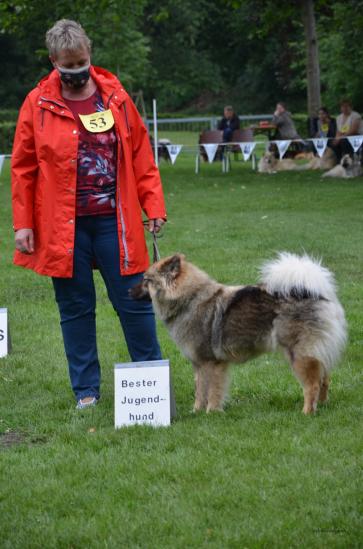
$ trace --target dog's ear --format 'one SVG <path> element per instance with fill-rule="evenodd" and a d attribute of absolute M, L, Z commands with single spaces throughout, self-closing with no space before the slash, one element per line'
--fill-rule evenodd
<path fill-rule="evenodd" d="M 181 265 L 182 261 L 186 257 L 182 254 L 175 254 L 169 258 L 164 262 L 162 266 L 162 270 L 163 274 L 173 279 L 175 279 L 180 275 L 181 269 Z"/>

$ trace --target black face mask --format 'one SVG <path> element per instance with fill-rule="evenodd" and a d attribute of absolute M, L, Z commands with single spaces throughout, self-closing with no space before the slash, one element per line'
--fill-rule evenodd
<path fill-rule="evenodd" d="M 88 81 L 90 77 L 90 63 L 87 66 L 76 69 L 67 69 L 56 67 L 60 74 L 61 80 L 68 86 L 73 89 L 79 89 L 85 86 Z"/>

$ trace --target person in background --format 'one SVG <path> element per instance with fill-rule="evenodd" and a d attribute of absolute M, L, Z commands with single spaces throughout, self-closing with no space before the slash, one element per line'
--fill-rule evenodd
<path fill-rule="evenodd" d="M 351 101 L 348 99 L 343 99 L 340 103 L 340 108 L 341 112 L 337 118 L 337 126 L 336 139 L 333 140 L 332 145 L 339 162 L 344 154 L 352 154 L 352 148 L 348 140 L 343 138 L 346 136 L 363 135 L 363 122 L 360 114 L 353 110 Z"/>
<path fill-rule="evenodd" d="M 218 125 L 218 129 L 223 131 L 223 142 L 230 142 L 232 137 L 233 131 L 240 128 L 240 123 L 239 119 L 237 115 L 234 111 L 232 106 L 224 106 L 224 116 L 220 121 Z"/>
<path fill-rule="evenodd" d="M 82 27 L 73 20 L 58 20 L 46 34 L 46 43 L 53 69 L 27 96 L 19 114 L 12 156 L 12 192 L 15 239 L 14 263 L 51 277 L 60 314 L 60 319 L 71 384 L 79 408 L 94 406 L 100 397 L 100 366 L 97 352 L 95 315 L 96 299 L 92 268 L 97 266 L 104 280 L 110 300 L 120 320 L 132 361 L 156 360 L 161 358 L 151 303 L 130 298 L 129 289 L 141 281 L 149 264 L 142 217 L 142 210 L 147 217 L 148 231 L 157 232 L 166 220 L 166 214 L 160 176 L 154 162 L 147 131 L 135 106 L 116 76 L 91 64 L 91 43 Z"/>
<path fill-rule="evenodd" d="M 272 125 L 276 126 L 276 132 L 275 139 L 282 140 L 301 140 L 301 138 L 298 134 L 291 116 L 291 113 L 287 111 L 285 103 L 281 102 L 278 102 L 274 113 L 271 122 Z"/>
<path fill-rule="evenodd" d="M 316 131 L 314 137 L 321 138 L 327 137 L 330 138 L 334 138 L 337 130 L 337 126 L 335 118 L 331 117 L 326 107 L 321 107 L 318 112 L 318 118 L 316 121 Z"/>

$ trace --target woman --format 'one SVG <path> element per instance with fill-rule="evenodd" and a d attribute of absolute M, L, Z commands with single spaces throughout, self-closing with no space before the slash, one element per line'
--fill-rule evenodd
<path fill-rule="evenodd" d="M 142 209 L 148 218 L 148 231 L 158 231 L 167 218 L 159 173 L 154 163 L 146 129 L 133 103 L 116 77 L 107 71 L 91 65 L 91 43 L 81 26 L 74 21 L 60 20 L 46 33 L 46 43 L 54 70 L 29 93 L 21 109 L 17 126 L 12 158 L 13 211 L 16 249 L 14 263 L 32 269 L 40 274 L 51 276 L 60 313 L 61 324 L 71 383 L 79 408 L 95 405 L 100 396 L 100 367 L 97 354 L 95 320 L 95 293 L 92 270 L 96 264 L 105 282 L 109 297 L 120 319 L 131 358 L 135 361 L 160 359 L 161 355 L 156 336 L 154 316 L 150 303 L 133 301 L 129 296 L 129 289 L 140 281 L 149 264 L 142 220 Z"/>
<path fill-rule="evenodd" d="M 321 107 L 318 112 L 318 118 L 316 122 L 317 125 L 316 130 L 315 137 L 320 138 L 326 138 L 324 137 L 334 138 L 336 134 L 337 129 L 336 120 L 330 116 L 329 112 L 326 107 Z"/>
<path fill-rule="evenodd" d="M 220 121 L 218 125 L 218 129 L 223 131 L 223 142 L 227 142 L 231 141 L 233 133 L 235 130 L 240 128 L 240 123 L 239 118 L 234 111 L 232 106 L 224 106 L 224 112 L 223 117 Z"/>
<path fill-rule="evenodd" d="M 337 118 L 337 129 L 335 137 L 337 138 L 332 141 L 332 146 L 339 162 L 345 154 L 352 155 L 352 148 L 347 138 L 345 137 L 350 136 L 361 135 L 363 132 L 363 122 L 360 114 L 353 110 L 352 104 L 349 99 L 343 99 L 340 103 L 340 113 Z"/>
<path fill-rule="evenodd" d="M 287 111 L 285 103 L 281 102 L 278 102 L 274 113 L 271 122 L 272 125 L 276 126 L 277 130 L 276 134 L 275 139 L 284 140 L 299 140 L 301 139 L 297 132 L 293 121 L 291 115 L 291 113 Z"/>

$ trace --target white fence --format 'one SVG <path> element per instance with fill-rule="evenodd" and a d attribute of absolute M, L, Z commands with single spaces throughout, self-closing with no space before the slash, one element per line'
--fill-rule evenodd
<path fill-rule="evenodd" d="M 157 118 L 157 124 L 160 131 L 186 131 L 199 132 L 208 129 L 216 129 L 219 121 L 223 117 L 221 116 L 194 117 L 172 118 Z M 242 115 L 238 117 L 241 122 L 241 126 L 248 125 L 248 123 L 255 123 L 261 120 L 272 120 L 272 114 L 259 114 L 257 115 Z M 152 132 L 154 123 L 153 119 L 147 119 L 147 125 Z"/>

